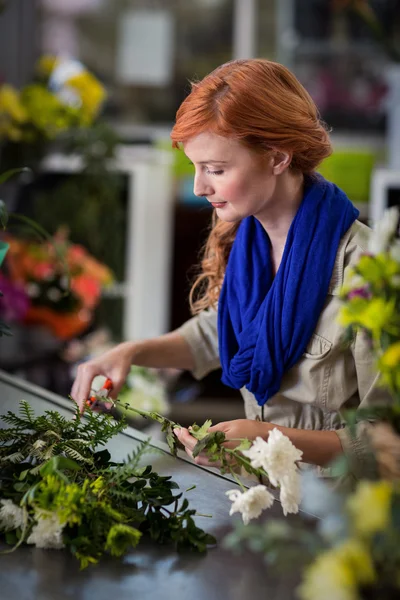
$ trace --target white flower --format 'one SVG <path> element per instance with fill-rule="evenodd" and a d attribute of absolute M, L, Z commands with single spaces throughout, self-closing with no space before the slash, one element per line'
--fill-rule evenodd
<path fill-rule="evenodd" d="M 280 500 L 282 507 L 285 517 L 288 513 L 298 513 L 300 500 L 301 500 L 301 494 L 300 477 L 298 472 L 295 472 L 283 478 L 280 483 Z"/>
<path fill-rule="evenodd" d="M 244 455 L 250 458 L 251 463 L 254 468 L 262 467 L 267 473 L 272 485 L 276 486 L 280 485 L 281 480 L 286 476 L 297 472 L 297 467 L 296 462 L 301 460 L 302 456 L 302 451 L 298 450 L 287 437 L 279 429 L 275 428 L 269 434 L 267 443 L 261 438 L 257 438 L 249 450 L 243 452 Z"/>
<path fill-rule="evenodd" d="M 243 450 L 242 454 L 250 459 L 251 464 L 254 469 L 261 468 L 267 471 L 267 467 L 269 455 L 269 449 L 268 444 L 262 437 L 257 437 L 254 441 L 251 446 L 248 450 Z"/>
<path fill-rule="evenodd" d="M 260 516 L 263 510 L 270 508 L 273 503 L 274 499 L 273 495 L 269 492 L 265 486 L 261 485 L 257 485 L 248 489 L 247 491 L 243 492 L 239 490 L 230 490 L 226 492 L 229 498 L 233 503 L 230 510 L 230 515 L 238 512 L 242 514 L 244 524 L 247 525 L 251 519 L 254 519 Z"/>
<path fill-rule="evenodd" d="M 395 261 L 400 263 L 400 240 L 395 240 L 390 249 L 390 254 L 391 256 Z"/>
<path fill-rule="evenodd" d="M 24 521 L 23 516 L 23 510 L 9 499 L 2 499 L 0 502 L 2 506 L 0 510 L 0 529 L 4 531 L 10 531 L 22 526 Z"/>
<path fill-rule="evenodd" d="M 40 289 L 38 285 L 36 283 L 32 282 L 26 285 L 26 291 L 29 297 L 34 298 L 38 297 L 40 293 Z"/>
<path fill-rule="evenodd" d="M 398 207 L 391 207 L 385 211 L 382 219 L 376 223 L 374 227 L 368 243 L 368 250 L 373 254 L 378 254 L 386 251 L 391 240 L 394 236 L 396 232 L 399 218 L 399 211 Z"/>
<path fill-rule="evenodd" d="M 50 301 L 54 302 L 58 302 L 61 298 L 62 295 L 60 290 L 54 287 L 51 287 L 47 292 L 47 296 Z"/>
<path fill-rule="evenodd" d="M 63 525 L 61 524 L 57 515 L 53 513 L 45 513 L 44 510 L 36 513 L 37 524 L 33 528 L 31 533 L 27 540 L 27 544 L 34 544 L 39 548 L 43 548 L 60 549 L 64 547 L 62 536 Z"/>

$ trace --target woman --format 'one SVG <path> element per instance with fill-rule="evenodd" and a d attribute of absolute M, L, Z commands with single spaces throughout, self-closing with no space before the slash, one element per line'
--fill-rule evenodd
<path fill-rule="evenodd" d="M 342 332 L 336 320 L 340 304 L 338 295 L 345 273 L 366 249 L 370 230 L 356 220 L 358 213 L 342 191 L 315 173 L 319 163 L 332 152 L 329 136 L 308 93 L 284 66 L 262 59 L 229 61 L 192 86 L 192 90 L 179 109 L 171 136 L 175 147 L 181 146 L 195 168 L 194 194 L 205 197 L 214 207 L 214 223 L 205 250 L 201 272 L 191 292 L 191 306 L 195 316 L 176 331 L 155 339 L 124 343 L 100 357 L 80 366 L 71 396 L 83 407 L 94 375 L 102 374 L 113 380 L 116 397 L 132 363 L 154 367 L 173 367 L 190 370 L 198 378 L 221 366 L 224 383 L 242 391 L 247 418 L 216 424 L 211 430 L 223 430 L 229 438 L 267 438 L 270 430 L 277 426 L 303 453 L 303 461 L 323 468 L 342 452 L 351 457 L 353 475 L 364 475 L 369 463 L 364 434 L 369 424 L 359 424 L 351 436 L 340 413 L 345 409 L 386 401 L 385 394 L 378 386 L 373 357 L 366 342 L 358 335 L 346 349 L 341 342 Z M 190 454 L 196 442 L 187 429 L 175 432 Z M 195 460 L 200 464 L 208 464 L 206 457 L 200 456 Z"/>

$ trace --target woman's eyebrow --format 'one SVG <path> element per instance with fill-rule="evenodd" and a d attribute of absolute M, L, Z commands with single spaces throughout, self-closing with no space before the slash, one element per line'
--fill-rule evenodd
<path fill-rule="evenodd" d="M 199 161 L 198 164 L 211 164 L 209 163 L 216 164 L 225 164 L 229 161 L 216 160 L 211 159 L 204 161 Z"/>

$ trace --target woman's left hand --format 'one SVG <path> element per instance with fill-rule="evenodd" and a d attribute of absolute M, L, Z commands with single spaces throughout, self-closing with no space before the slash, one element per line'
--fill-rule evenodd
<path fill-rule="evenodd" d="M 233 448 L 240 444 L 240 439 L 246 438 L 252 440 L 259 436 L 267 439 L 271 424 L 264 422 L 246 419 L 239 419 L 220 423 L 209 428 L 208 432 L 210 433 L 218 431 L 222 431 L 228 440 L 232 440 L 225 443 L 225 447 Z M 185 452 L 193 459 L 193 450 L 196 445 L 198 440 L 190 434 L 190 430 L 183 428 L 177 428 L 173 431 L 180 441 L 185 447 Z M 211 467 L 220 467 L 220 463 L 210 462 L 205 452 L 201 452 L 194 460 L 195 464 Z"/>

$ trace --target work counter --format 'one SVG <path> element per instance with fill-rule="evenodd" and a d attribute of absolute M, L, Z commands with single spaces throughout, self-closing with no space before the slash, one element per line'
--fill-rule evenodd
<path fill-rule="evenodd" d="M 0 598 L 7 600 L 159 600 L 185 599 L 190 600 L 289 600 L 296 597 L 294 591 L 299 579 L 294 566 L 290 564 L 284 576 L 276 573 L 264 562 L 262 556 L 248 552 L 235 554 L 223 547 L 222 540 L 232 528 L 233 517 L 229 516 L 230 502 L 225 493 L 237 485 L 227 476 L 223 476 L 214 470 L 197 466 L 182 455 L 176 458 L 170 455 L 167 445 L 154 440 L 155 453 L 147 455 L 147 462 L 160 474 L 172 476 L 195 509 L 202 514 L 210 514 L 212 518 L 196 517 L 197 524 L 217 538 L 217 546 L 209 549 L 205 555 L 193 553 L 179 554 L 170 546 L 160 546 L 149 539 L 143 539 L 138 547 L 121 559 L 106 557 L 97 565 L 80 571 L 78 561 L 65 550 L 42 550 L 29 546 L 20 547 L 14 552 L 0 556 Z M 29 402 L 37 415 L 47 410 L 56 410 L 66 417 L 73 414 L 72 402 L 0 371 L 0 415 L 10 410 L 18 413 L 19 401 L 23 399 Z M 106 445 L 115 461 L 123 460 L 142 441 L 148 437 L 145 432 L 129 427 L 115 437 Z M 269 519 L 282 518 L 280 503 L 276 501 L 271 509 L 265 512 L 263 518 Z M 297 515 L 290 518 L 300 519 Z"/>

